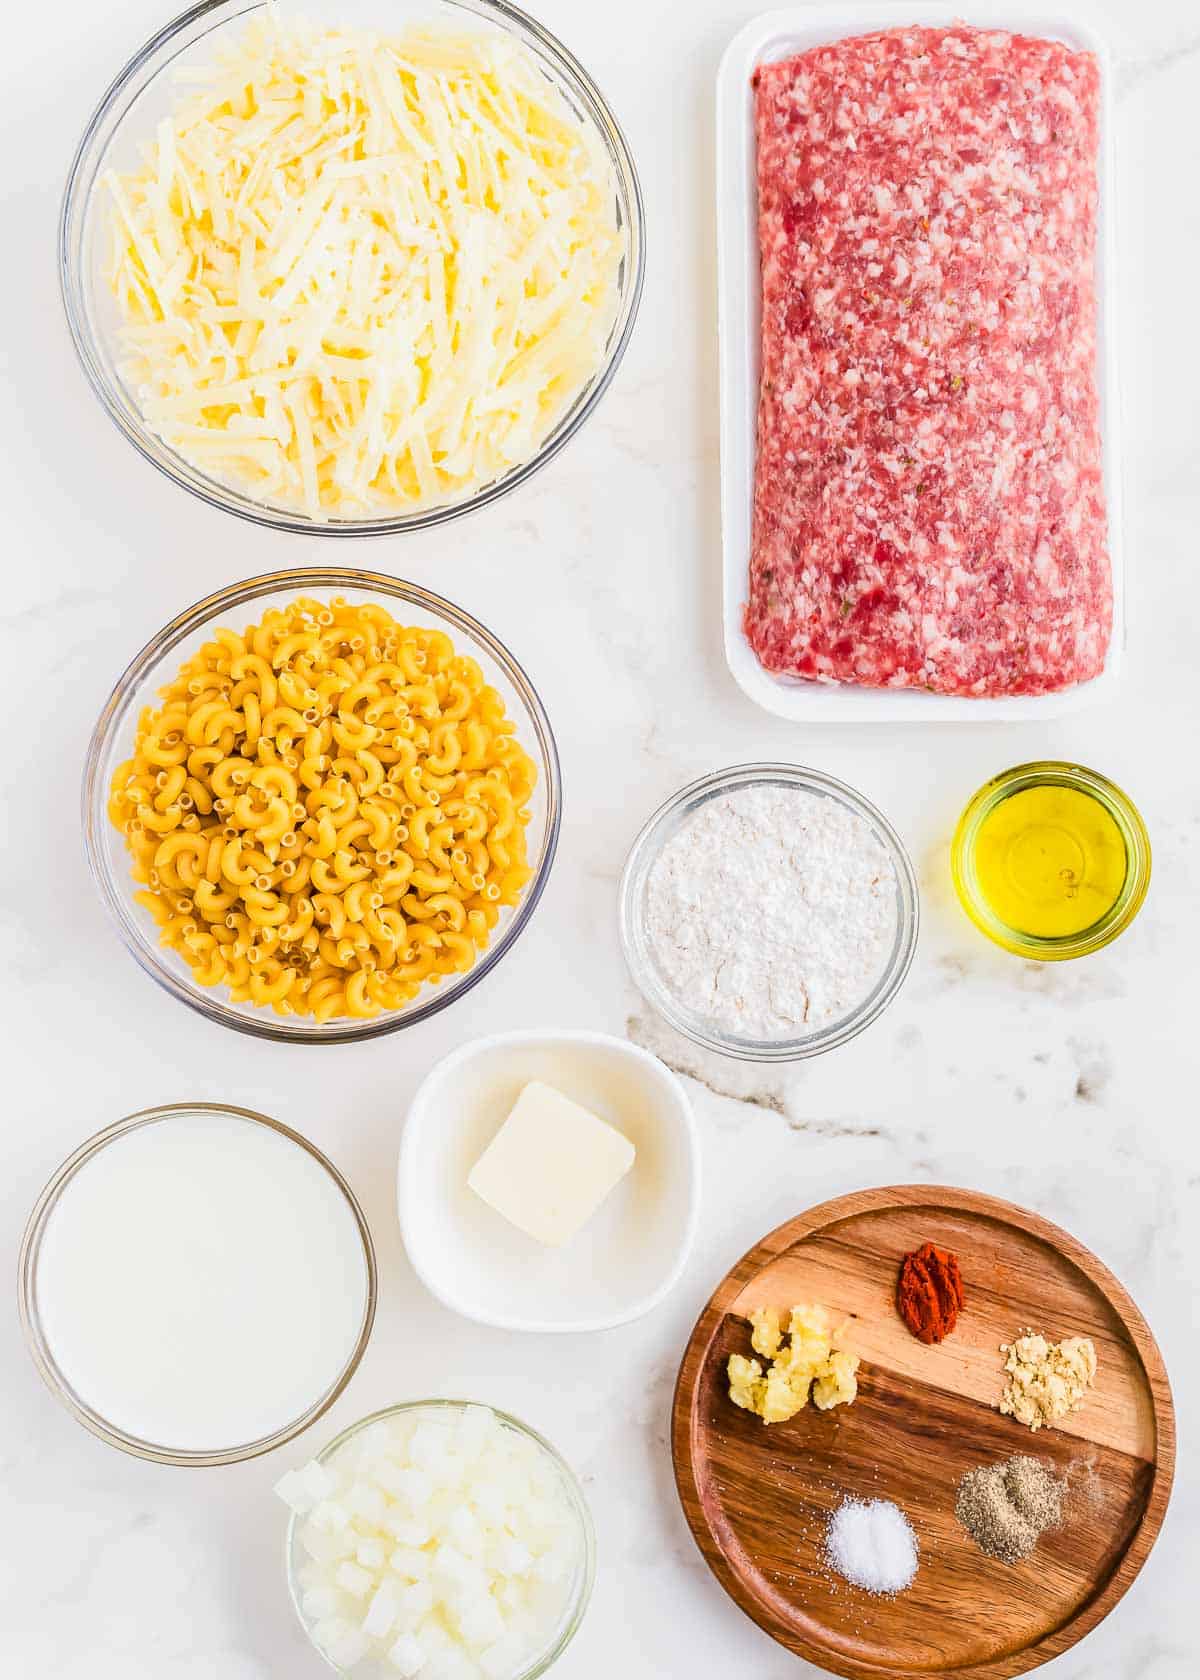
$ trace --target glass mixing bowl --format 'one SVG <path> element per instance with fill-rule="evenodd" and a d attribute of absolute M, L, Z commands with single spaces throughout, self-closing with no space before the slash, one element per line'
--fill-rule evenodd
<path fill-rule="evenodd" d="M 844 1044 L 874 1022 L 896 995 L 907 974 L 915 952 L 919 925 L 919 896 L 914 868 L 901 840 L 883 814 L 862 795 L 844 783 L 813 769 L 778 763 L 753 763 L 713 772 L 681 789 L 652 815 L 632 846 L 621 882 L 619 898 L 620 931 L 627 965 L 640 991 L 671 1026 L 702 1047 L 747 1061 L 770 1063 L 805 1059 Z M 797 788 L 840 802 L 864 819 L 893 861 L 896 887 L 895 936 L 891 952 L 874 986 L 848 1015 L 810 1034 L 763 1041 L 724 1033 L 701 1014 L 686 1009 L 662 981 L 647 934 L 645 908 L 649 874 L 663 847 L 703 803 L 738 789 L 768 785 Z"/>
<path fill-rule="evenodd" d="M 377 1304 L 377 1268 L 373 1241 L 362 1210 L 347 1181 L 329 1159 L 303 1135 L 264 1114 L 223 1104 L 196 1102 L 161 1106 L 124 1117 L 84 1142 L 55 1172 L 36 1202 L 25 1229 L 18 1264 L 18 1311 L 24 1334 L 37 1370 L 52 1393 L 86 1429 L 108 1444 L 134 1456 L 161 1464 L 203 1468 L 241 1462 L 268 1452 L 295 1438 L 327 1412 L 345 1389 L 358 1368 L 371 1336 Z M 131 1433 L 102 1414 L 85 1393 L 77 1392 L 56 1358 L 44 1325 L 38 1269 L 47 1229 L 67 1189 L 112 1145 L 118 1145 L 144 1127 L 169 1126 L 177 1117 L 225 1117 L 270 1130 L 309 1156 L 334 1184 L 356 1225 L 362 1245 L 366 1301 L 355 1344 L 338 1378 L 300 1416 L 286 1421 L 270 1435 L 251 1442 L 232 1442 L 211 1451 L 196 1451 L 156 1443 Z M 159 1346 L 161 1326 L 145 1322 L 145 1338 Z"/>
<path fill-rule="evenodd" d="M 260 1037 L 296 1043 L 331 1043 L 373 1038 L 425 1020 L 468 992 L 500 962 L 527 924 L 543 892 L 556 851 L 561 817 L 561 777 L 556 745 L 547 714 L 527 675 L 503 644 L 462 609 L 417 585 L 368 571 L 306 567 L 253 578 L 212 595 L 179 615 L 143 648 L 117 682 L 99 718 L 86 755 L 82 811 L 85 848 L 96 884 L 125 944 L 140 966 L 164 989 L 214 1022 Z M 323 1023 L 300 1016 L 282 1017 L 268 1008 L 229 1001 L 222 989 L 201 987 L 180 955 L 161 946 L 152 916 L 134 902 L 135 884 L 123 834 L 109 821 L 107 806 L 113 773 L 130 755 L 140 709 L 158 703 L 158 691 L 217 629 L 235 619 L 238 629 L 300 596 L 340 596 L 351 603 L 382 602 L 400 623 L 436 627 L 449 635 L 457 651 L 476 660 L 487 682 L 500 692 L 520 742 L 539 770 L 526 834 L 532 876 L 516 906 L 504 909 L 489 944 L 470 969 L 424 988 L 406 1007 L 368 1019 L 335 1018 Z"/>
<path fill-rule="evenodd" d="M 596 1538 L 589 1507 L 574 1472 L 551 1444 L 529 1426 L 497 1408 L 490 1408 L 502 1427 L 528 1439 L 540 1449 L 558 1477 L 574 1518 L 576 1558 L 565 1608 L 543 1652 L 511 1676 L 509 1680 L 535 1680 L 547 1672 L 567 1648 L 581 1624 L 590 1600 L 596 1569 Z M 376 1423 L 423 1412 L 453 1419 L 467 1409 L 471 1402 L 445 1399 L 406 1402 L 377 1411 L 347 1428 L 317 1455 L 318 1462 L 327 1463 Z M 285 1541 L 285 1559 L 289 1589 L 295 1611 L 306 1633 L 312 1638 L 310 1624 L 302 1605 L 302 1586 L 298 1574 L 305 1560 L 299 1540 L 300 1520 L 293 1514 L 289 1520 Z M 331 1668 L 336 1667 L 314 1641 L 314 1648 Z"/>
<path fill-rule="evenodd" d="M 470 496 L 417 511 L 317 522 L 300 511 L 266 504 L 235 485 L 204 473 L 155 436 L 144 423 L 136 395 L 122 379 L 118 309 L 107 282 L 108 237 L 102 178 L 108 169 L 127 169 L 141 163 L 140 150 L 175 103 L 175 73 L 212 63 L 217 43 L 237 35 L 266 0 L 202 0 L 159 30 L 118 73 L 89 121 L 73 161 L 66 186 L 59 228 L 60 282 L 70 331 L 86 376 L 110 417 L 139 453 L 179 485 L 210 504 L 262 525 L 310 534 L 358 536 L 428 528 L 490 503 L 525 481 L 564 446 L 594 410 L 614 376 L 630 338 L 641 295 L 644 270 L 644 208 L 632 155 L 610 107 L 584 68 L 551 33 L 506 0 L 337 0 L 326 7 L 296 6 L 302 16 L 325 13 L 337 26 L 395 32 L 411 21 L 503 34 L 528 51 L 582 122 L 591 126 L 611 164 L 616 187 L 616 213 L 627 242 L 618 277 L 619 301 L 602 362 L 533 456 Z"/>

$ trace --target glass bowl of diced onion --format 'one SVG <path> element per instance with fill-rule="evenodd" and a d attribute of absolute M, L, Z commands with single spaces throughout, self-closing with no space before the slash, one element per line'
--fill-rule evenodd
<path fill-rule="evenodd" d="M 294 1609 L 313 1645 L 332 1669 L 368 1680 L 427 1675 L 453 1680 L 536 1680 L 553 1666 L 579 1630 L 590 1600 L 596 1569 L 596 1535 L 586 1499 L 574 1472 L 547 1439 L 505 1412 L 456 1399 L 406 1402 L 377 1411 L 347 1428 L 308 1463 L 286 1473 L 275 1489 L 291 1510 L 285 1540 L 286 1572 Z"/>
<path fill-rule="evenodd" d="M 494 969 L 526 927 L 544 891 L 556 851 L 561 819 L 562 786 L 557 748 L 548 716 L 527 674 L 502 642 L 463 609 L 414 583 L 362 570 L 308 567 L 256 577 L 221 590 L 180 613 L 144 646 L 117 681 L 96 724 L 85 761 L 82 807 L 85 849 L 99 893 L 125 945 L 142 969 L 163 989 L 215 1023 L 259 1037 L 294 1043 L 337 1043 L 377 1037 L 424 1021 L 462 997 Z M 233 1000 L 226 985 L 202 985 L 177 951 L 163 944 L 154 917 L 136 899 L 138 888 L 124 834 L 109 817 L 110 792 L 117 772 L 130 758 L 142 709 L 157 706 L 162 688 L 176 678 L 185 662 L 224 629 L 240 634 L 273 610 L 289 607 L 299 599 L 382 606 L 399 624 L 437 631 L 448 637 L 455 652 L 477 663 L 485 683 L 499 695 L 519 745 L 536 766 L 536 781 L 528 805 L 525 845 L 529 877 L 514 905 L 503 905 L 486 944 L 465 970 L 426 980 L 407 1005 L 360 1018 L 339 1013 L 326 1020 Z"/>
<path fill-rule="evenodd" d="M 302 5 L 301 0 L 202 0 L 154 34 L 118 73 L 92 115 L 71 165 L 59 225 L 60 280 L 70 332 L 88 382 L 127 441 L 166 476 L 207 503 L 269 528 L 335 536 L 371 535 L 429 528 L 496 500 L 553 458 L 597 407 L 624 354 L 639 306 L 644 271 L 644 206 L 632 156 L 615 116 L 589 74 L 560 41 L 507 0 L 329 0 L 327 7 Z M 279 402 L 259 382 L 231 418 L 225 408 L 205 409 L 203 426 L 235 427 L 239 459 L 250 467 L 232 467 L 224 443 L 201 431 L 196 388 L 148 375 L 144 346 L 132 358 L 125 306 L 117 304 L 112 178 L 142 171 L 149 183 L 143 210 L 153 220 L 154 176 L 163 155 L 159 129 L 222 51 L 263 18 L 307 19 L 320 26 L 395 36 L 409 26 L 495 38 L 521 52 L 539 86 L 544 78 L 557 110 L 581 127 L 589 153 L 605 173 L 598 179 L 620 252 L 603 314 L 590 325 L 586 354 L 577 348 L 532 403 L 514 374 L 524 408 L 511 398 L 502 447 L 454 445 L 457 433 L 444 416 L 425 427 L 413 422 L 418 445 L 392 447 L 408 422 L 381 427 L 365 381 L 360 412 L 347 415 L 343 386 L 329 396 L 341 358 L 363 354 L 363 345 L 330 344 L 319 331 L 296 350 L 289 335 L 299 330 L 293 320 L 279 334 L 283 350 L 263 355 L 270 368 L 321 350 L 312 381 L 306 387 L 322 430 L 316 442 L 355 433 L 352 471 L 330 447 L 319 490 L 311 468 L 314 423 L 299 416 L 300 398 Z M 187 360 L 180 347 L 199 332 L 230 334 L 232 389 L 247 384 L 251 338 L 242 344 L 246 323 L 226 327 L 216 317 L 232 314 L 224 294 L 216 296 L 214 322 L 172 326 L 171 354 L 163 366 Z M 410 407 L 425 408 L 434 379 L 435 359 L 416 363 L 422 385 Z M 508 372 L 479 405 L 494 417 L 510 390 Z M 225 351 L 209 347 L 200 388 L 209 391 Z M 288 439 L 287 489 L 267 434 Z M 449 267 L 468 273 L 469 248 L 452 239 Z M 456 354 L 461 334 L 470 330 L 470 311 L 452 329 Z M 156 292 L 149 307 L 152 333 L 162 318 Z M 376 365 L 387 366 L 392 352 L 381 337 Z M 463 417 L 457 387 L 449 406 L 456 424 Z M 390 415 L 407 413 L 393 391 Z M 271 325 L 248 323 L 264 340 Z M 148 403 L 163 410 L 147 419 Z M 408 238 L 397 220 L 398 244 Z"/>

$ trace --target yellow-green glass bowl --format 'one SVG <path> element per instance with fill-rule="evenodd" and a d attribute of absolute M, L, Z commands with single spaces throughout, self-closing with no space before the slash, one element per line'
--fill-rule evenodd
<path fill-rule="evenodd" d="M 957 895 L 967 916 L 982 933 L 1005 950 L 1038 962 L 1075 959 L 1099 950 L 1117 938 L 1136 917 L 1145 898 L 1151 875 L 1151 848 L 1147 829 L 1135 805 L 1124 791 L 1096 771 L 1065 762 L 1038 761 L 1011 768 L 992 778 L 971 799 L 960 818 L 951 846 L 951 869 Z M 976 870 L 976 843 L 987 817 L 1002 802 L 1020 791 L 1048 786 L 1071 788 L 1097 800 L 1117 825 L 1125 845 L 1126 875 L 1119 895 L 1108 911 L 1090 927 L 1069 935 L 1044 938 L 1008 924 L 996 915 L 982 890 Z"/>

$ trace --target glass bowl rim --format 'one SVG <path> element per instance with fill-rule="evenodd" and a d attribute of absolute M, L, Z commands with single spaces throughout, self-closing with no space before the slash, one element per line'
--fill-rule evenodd
<path fill-rule="evenodd" d="M 920 893 L 913 862 L 896 829 L 874 803 L 848 783 L 817 769 L 783 761 L 752 761 L 721 768 L 694 779 L 665 800 L 644 823 L 630 849 L 619 885 L 619 919 L 621 943 L 628 972 L 649 1004 L 679 1033 L 703 1048 L 743 1061 L 770 1064 L 804 1060 L 842 1046 L 870 1026 L 894 1000 L 909 972 L 916 952 L 920 923 Z M 869 822 L 883 841 L 895 868 L 898 911 L 895 944 L 879 979 L 857 1008 L 824 1030 L 799 1038 L 757 1042 L 705 1029 L 685 1014 L 642 962 L 638 946 L 641 904 L 635 903 L 637 876 L 650 864 L 667 837 L 667 825 L 681 811 L 719 793 L 764 782 L 807 788 L 835 798 Z"/>
<path fill-rule="evenodd" d="M 217 590 L 175 616 L 135 656 L 116 681 L 100 713 L 87 747 L 82 786 L 82 825 L 84 849 L 93 881 L 126 949 L 146 974 L 168 993 L 214 1023 L 262 1039 L 306 1045 L 363 1042 L 428 1020 L 468 993 L 488 975 L 524 932 L 545 890 L 557 852 L 562 816 L 562 775 L 555 735 L 540 697 L 524 669 L 502 641 L 464 609 L 420 585 L 388 575 L 347 567 L 311 566 L 261 574 Z M 103 862 L 107 817 L 107 790 L 101 776 L 105 753 L 132 708 L 138 689 L 187 637 L 240 606 L 272 594 L 294 590 L 302 594 L 338 588 L 379 594 L 410 604 L 464 633 L 485 649 L 519 697 L 533 726 L 546 805 L 545 833 L 535 871 L 506 925 L 452 988 L 430 987 L 428 997 L 403 1009 L 356 1021 L 339 1016 L 318 1028 L 301 1029 L 266 1008 L 249 1015 L 176 975 L 137 932 L 131 892 L 117 891 Z"/>
<path fill-rule="evenodd" d="M 582 1624 L 591 1600 L 596 1575 L 597 1545 L 594 1521 L 578 1475 L 557 1448 L 537 1430 L 504 1409 L 473 1400 L 439 1397 L 399 1402 L 380 1408 L 348 1425 L 314 1455 L 318 1463 L 325 1463 L 338 1449 L 376 1423 L 406 1413 L 423 1410 L 443 1410 L 461 1412 L 473 1406 L 484 1406 L 505 1426 L 533 1441 L 550 1458 L 563 1482 L 576 1518 L 583 1549 L 580 1583 L 568 1615 L 551 1646 L 513 1676 L 511 1680 L 538 1680 L 562 1655 Z M 284 1540 L 286 1578 L 293 1609 L 314 1651 L 330 1669 L 340 1672 L 313 1639 L 301 1605 L 293 1558 L 299 1516 L 294 1511 L 289 1514 Z"/>
<path fill-rule="evenodd" d="M 274 507 L 205 474 L 164 445 L 161 458 L 141 417 L 133 420 L 114 395 L 112 381 L 94 345 L 89 312 L 83 293 L 83 234 L 104 151 L 92 157 L 107 123 L 147 63 L 183 32 L 212 12 L 227 11 L 232 20 L 260 9 L 270 0 L 199 0 L 156 30 L 127 60 L 101 95 L 73 152 L 61 199 L 57 231 L 59 292 L 71 340 L 85 378 L 107 416 L 138 454 L 172 483 L 212 507 L 264 528 L 328 538 L 361 538 L 432 529 L 490 505 L 529 480 L 573 439 L 604 397 L 626 353 L 638 317 L 645 281 L 646 225 L 644 196 L 629 142 L 603 92 L 571 50 L 536 19 L 507 0 L 429 0 L 486 19 L 509 34 L 530 39 L 551 62 L 574 96 L 579 97 L 612 155 L 619 201 L 627 224 L 628 276 L 621 287 L 613 331 L 604 360 L 533 456 L 469 496 L 411 512 L 344 521 L 316 521 L 297 511 Z M 133 93 L 136 98 L 165 72 L 173 54 Z M 132 98 L 119 113 L 104 148 L 127 115 Z"/>
<path fill-rule="evenodd" d="M 373 1240 L 363 1209 L 344 1175 L 322 1150 L 304 1135 L 270 1116 L 236 1105 L 205 1101 L 161 1104 L 126 1115 L 83 1141 L 57 1168 L 39 1194 L 25 1226 L 18 1258 L 18 1313 L 25 1341 L 39 1375 L 53 1395 L 85 1429 L 111 1446 L 146 1461 L 187 1468 L 208 1468 L 249 1461 L 291 1441 L 323 1416 L 347 1388 L 361 1362 L 372 1332 L 378 1301 L 378 1269 Z M 141 1439 L 107 1420 L 73 1390 L 50 1349 L 41 1328 L 36 1281 L 38 1257 L 47 1226 L 67 1184 L 107 1146 L 143 1126 L 197 1113 L 229 1115 L 268 1128 L 304 1150 L 331 1177 L 354 1217 L 362 1245 L 367 1277 L 366 1303 L 357 1341 L 336 1381 L 306 1412 L 270 1435 L 227 1449 L 200 1452 L 170 1448 Z"/>
<path fill-rule="evenodd" d="M 1148 830 L 1137 806 L 1124 789 L 1100 772 L 1070 760 L 1039 759 L 1018 764 L 996 774 L 978 788 L 963 809 L 955 829 L 950 852 L 951 873 L 960 906 L 976 929 L 1000 948 L 1030 961 L 1067 961 L 1091 954 L 1117 939 L 1137 918 L 1149 889 L 1152 872 L 1152 850 Z M 974 849 L 984 821 L 1004 800 L 1026 789 L 1049 785 L 1073 788 L 1097 800 L 1117 824 L 1126 848 L 1127 874 L 1120 893 L 1108 911 L 1096 922 L 1074 934 L 1042 937 L 1011 926 L 992 912 L 974 879 Z"/>

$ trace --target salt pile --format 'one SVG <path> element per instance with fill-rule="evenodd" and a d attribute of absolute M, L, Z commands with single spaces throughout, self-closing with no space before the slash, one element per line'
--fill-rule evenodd
<path fill-rule="evenodd" d="M 845 1579 L 871 1593 L 879 1595 L 892 1595 L 907 1589 L 917 1572 L 918 1546 L 913 1529 L 900 1509 L 890 1501 L 846 1498 L 830 1519 L 826 1535 L 825 1554 L 829 1565 Z"/>

